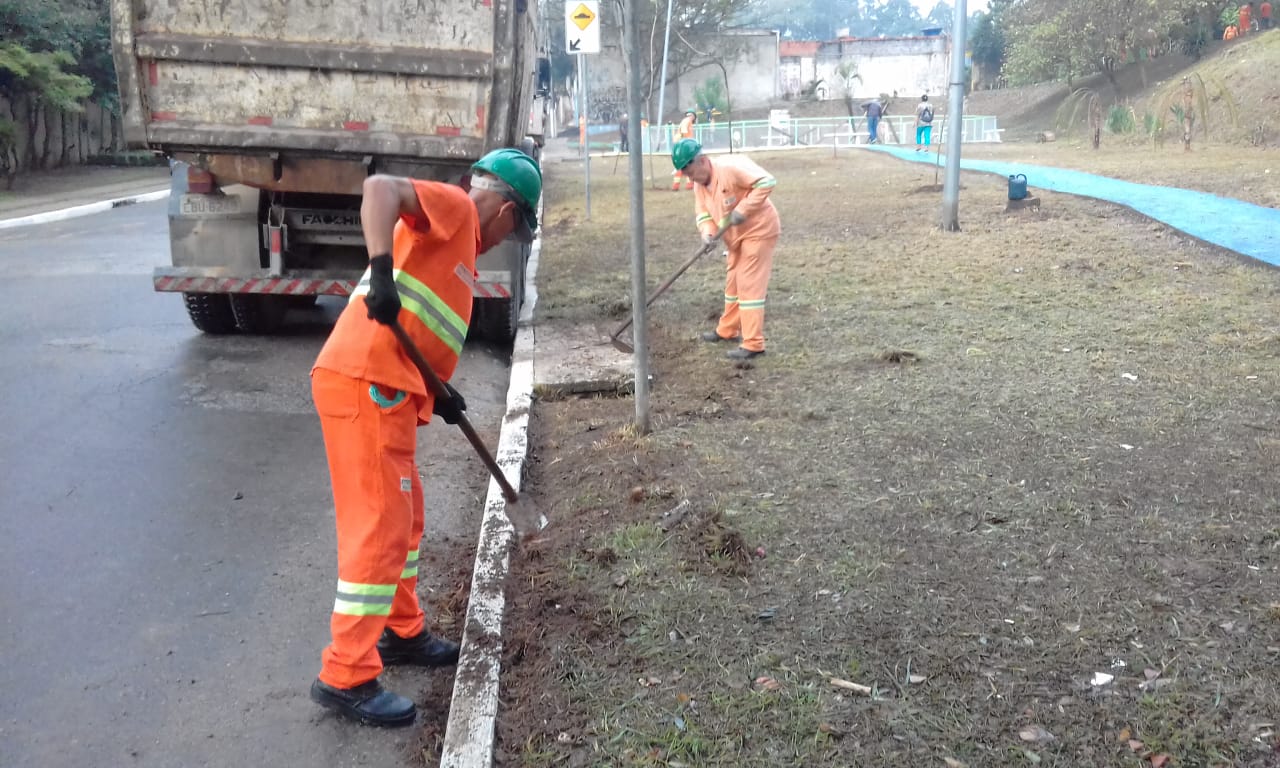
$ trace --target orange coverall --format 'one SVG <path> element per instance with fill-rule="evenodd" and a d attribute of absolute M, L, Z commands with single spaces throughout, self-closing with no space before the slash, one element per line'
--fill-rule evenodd
<path fill-rule="evenodd" d="M 724 339 L 742 336 L 741 347 L 751 351 L 764 351 L 764 309 L 774 252 L 781 229 L 778 214 L 769 197 L 776 183 L 770 174 L 742 154 L 708 158 L 713 169 L 707 186 L 698 185 L 695 189 L 696 226 L 703 235 L 714 235 L 729 219 L 730 213 L 735 210 L 747 218 L 745 222 L 727 229 L 723 237 L 728 249 L 724 310 L 715 331 Z"/>
<path fill-rule="evenodd" d="M 1251 9 L 1247 4 L 1239 7 L 1238 16 L 1239 23 L 1238 28 L 1238 35 L 1243 36 L 1249 33 L 1251 21 Z"/>
<path fill-rule="evenodd" d="M 377 678 L 383 666 L 375 644 L 386 627 L 405 639 L 421 633 L 426 622 L 416 594 L 419 548 L 424 526 L 423 491 L 415 464 L 416 428 L 432 418 L 433 396 L 389 328 L 369 318 L 363 297 L 368 291 L 370 273 L 366 271 L 311 371 L 313 398 L 320 418 L 332 483 L 336 518 L 339 578 L 331 622 L 332 643 L 322 653 L 321 681 L 337 688 L 351 688 Z M 478 212 L 465 191 L 451 185 L 417 180 L 412 181 L 426 220 L 402 215 L 394 230 L 393 259 L 396 283 L 402 303 L 399 320 L 441 379 L 447 381 L 455 370 L 468 327 L 472 301 L 471 286 L 480 239 Z"/>
<path fill-rule="evenodd" d="M 678 139 L 693 138 L 696 119 L 694 115 L 686 114 L 677 129 L 677 135 Z M 679 191 L 682 175 L 686 181 L 686 189 L 694 189 L 694 182 L 679 170 L 675 170 L 673 176 L 673 182 L 672 191 Z"/>

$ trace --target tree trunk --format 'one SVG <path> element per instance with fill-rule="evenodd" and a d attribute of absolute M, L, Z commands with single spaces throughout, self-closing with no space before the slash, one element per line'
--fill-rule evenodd
<path fill-rule="evenodd" d="M 36 161 L 36 141 L 38 128 L 39 106 L 37 99 L 31 98 L 27 100 L 27 116 L 28 130 L 25 169 L 34 170 Z"/>
<path fill-rule="evenodd" d="M 52 134 L 52 125 L 49 116 L 49 111 L 46 107 L 41 110 L 44 118 L 44 128 L 45 126 L 43 145 L 41 156 L 41 168 L 46 170 L 49 166 Z"/>
<path fill-rule="evenodd" d="M 61 137 L 60 135 L 61 151 L 59 162 L 59 166 L 64 167 L 70 164 L 70 152 L 74 145 L 68 145 L 68 135 L 69 131 L 68 120 L 68 114 L 64 110 L 60 115 Z"/>
<path fill-rule="evenodd" d="M 1193 89 L 1189 78 L 1183 77 L 1183 135 L 1184 151 L 1191 152 L 1192 126 Z"/>

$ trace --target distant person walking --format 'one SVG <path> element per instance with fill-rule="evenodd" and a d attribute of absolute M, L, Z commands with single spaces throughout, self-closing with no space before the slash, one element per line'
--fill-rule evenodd
<path fill-rule="evenodd" d="M 628 127 L 628 113 L 623 113 L 620 119 L 619 126 L 619 151 L 626 154 L 629 150 Z"/>
<path fill-rule="evenodd" d="M 1238 35 L 1243 36 L 1249 33 L 1253 8 L 1253 2 L 1251 0 L 1247 4 L 1241 5 L 1238 12 Z"/>
<path fill-rule="evenodd" d="M 916 108 L 916 120 L 915 124 L 916 134 L 916 151 L 926 151 L 931 143 L 932 124 L 934 117 L 933 105 L 929 103 L 927 94 L 924 94 Z"/>
<path fill-rule="evenodd" d="M 1272 6 L 1269 0 L 1263 0 L 1259 7 L 1259 24 L 1261 30 L 1269 30 L 1272 25 Z"/>
<path fill-rule="evenodd" d="M 883 113 L 883 106 L 878 99 L 873 99 L 862 104 L 862 109 L 867 118 L 868 134 L 868 144 L 877 144 L 878 126 Z"/>
<path fill-rule="evenodd" d="M 677 129 L 677 135 L 680 140 L 692 139 L 694 135 L 694 126 L 697 121 L 696 109 L 687 109 Z M 673 174 L 673 180 L 672 191 L 679 191 L 682 178 L 686 181 L 686 190 L 694 190 L 694 180 L 681 172 L 683 167 L 677 167 Z"/>

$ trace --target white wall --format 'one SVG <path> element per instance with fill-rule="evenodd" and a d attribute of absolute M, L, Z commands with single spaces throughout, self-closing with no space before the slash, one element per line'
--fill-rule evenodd
<path fill-rule="evenodd" d="M 918 98 L 922 93 L 936 96 L 946 93 L 950 67 L 950 53 L 949 38 L 939 36 L 927 38 L 837 41 L 824 44 L 816 60 L 817 77 L 838 83 L 836 71 L 843 61 L 854 61 L 861 80 L 855 83 L 855 91 L 860 98 L 877 96 L 882 93 Z M 839 89 L 832 88 L 831 98 L 839 98 Z"/>
<path fill-rule="evenodd" d="M 727 91 L 732 107 L 738 109 L 767 106 L 780 96 L 779 57 L 778 53 L 779 37 L 775 30 L 747 30 L 739 32 L 726 32 L 718 46 L 732 56 L 725 62 L 728 78 Z M 708 65 L 688 72 L 681 76 L 675 84 L 675 95 L 680 101 L 672 102 L 672 87 L 668 87 L 668 114 L 676 110 L 683 110 L 693 105 L 695 89 L 701 87 L 708 78 L 724 79 L 725 74 L 718 66 Z"/>

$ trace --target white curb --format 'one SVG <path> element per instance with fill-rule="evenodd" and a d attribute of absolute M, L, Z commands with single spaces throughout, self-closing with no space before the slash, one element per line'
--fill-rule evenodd
<path fill-rule="evenodd" d="M 505 497 L 495 480 L 490 479 L 480 531 L 462 643 L 440 764 L 440 768 L 490 768 L 493 758 L 502 650 L 502 623 L 505 607 L 504 585 L 509 569 L 509 557 L 516 533 L 506 513 Z M 495 458 L 509 482 L 518 492 L 521 488 L 522 472 L 527 453 L 529 413 L 532 401 L 534 337 L 532 318 L 537 299 L 535 280 L 541 247 L 541 238 L 534 242 L 526 270 L 525 297 L 513 349 L 507 405 Z M 540 515 L 540 525 L 547 523 Z"/>
<path fill-rule="evenodd" d="M 162 190 L 92 203 L 20 217 L 0 220 L 0 230 L 61 221 L 68 219 L 104 212 L 117 208 L 138 203 L 154 201 L 167 198 L 171 192 L 167 188 Z"/>

